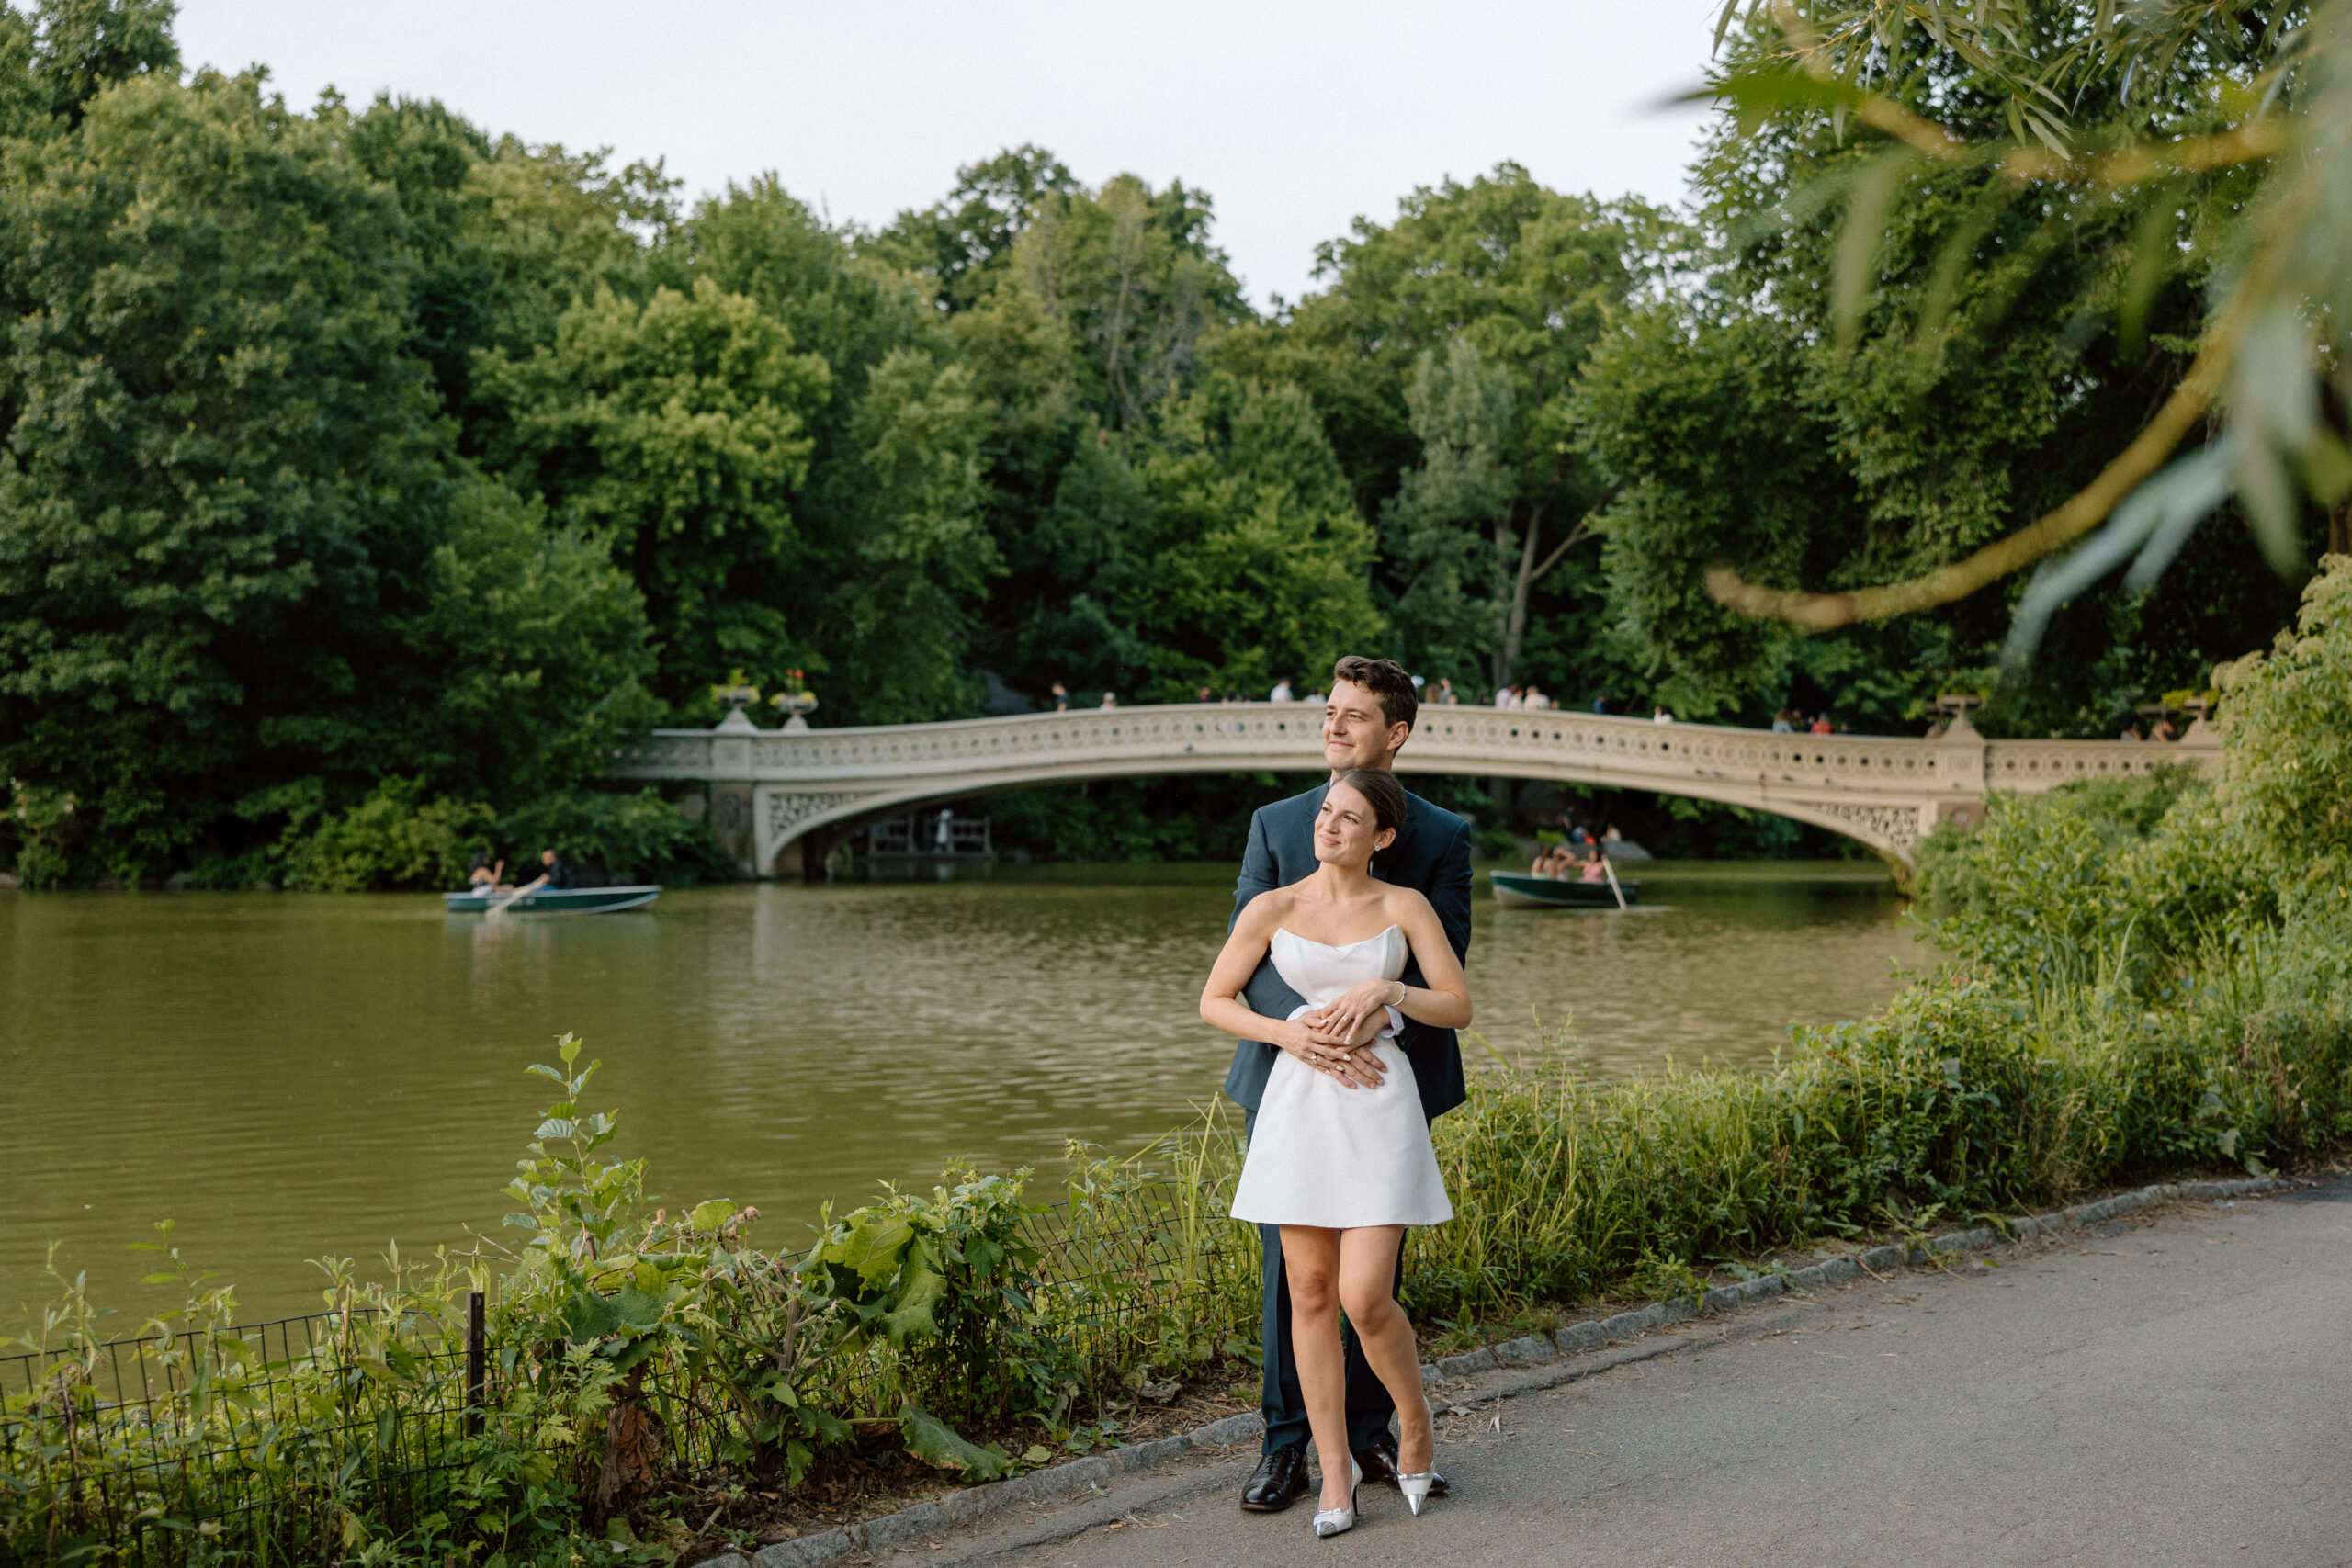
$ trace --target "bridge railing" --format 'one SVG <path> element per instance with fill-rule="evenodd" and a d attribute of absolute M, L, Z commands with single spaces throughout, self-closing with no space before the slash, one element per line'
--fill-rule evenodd
<path fill-rule="evenodd" d="M 2000 788 L 2036 790 L 2067 779 L 2143 773 L 2168 761 L 2189 761 L 2211 751 L 2196 739 L 2175 745 L 2103 741 L 1985 741 L 1970 729 L 1938 739 L 1851 735 L 1818 736 L 1560 711 L 1511 711 L 1464 706 L 1424 706 L 1413 739 L 1398 759 L 1399 771 L 1478 773 L 1535 764 L 1600 770 L 1613 776 L 1713 777 L 1903 796 Z M 1192 766 L 1227 757 L 1238 766 L 1310 771 L 1319 763 L 1320 713 L 1307 705 L 1210 704 L 1085 710 L 910 725 L 789 730 L 659 730 L 615 770 L 624 778 L 729 779 L 818 784 L 1023 771 L 1092 758 L 1150 756 Z"/>

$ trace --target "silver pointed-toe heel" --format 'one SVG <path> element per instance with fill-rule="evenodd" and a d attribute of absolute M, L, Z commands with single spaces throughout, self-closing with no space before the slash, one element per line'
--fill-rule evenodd
<path fill-rule="evenodd" d="M 1344 1508 L 1316 1511 L 1312 1522 L 1314 1534 L 1318 1538 L 1330 1537 L 1351 1529 L 1357 1519 L 1355 1504 L 1362 1479 L 1362 1470 L 1351 1456 L 1351 1481 L 1348 1506 Z"/>
<path fill-rule="evenodd" d="M 1397 1478 L 1400 1489 L 1410 1513 L 1417 1517 L 1422 1513 L 1437 1473 L 1433 1470 L 1419 1473 L 1399 1473 Z"/>

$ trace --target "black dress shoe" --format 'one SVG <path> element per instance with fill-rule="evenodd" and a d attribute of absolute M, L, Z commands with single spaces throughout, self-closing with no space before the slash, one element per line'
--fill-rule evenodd
<path fill-rule="evenodd" d="M 1402 1491 L 1398 1482 L 1397 1451 L 1394 1438 L 1383 1438 L 1371 1446 L 1352 1450 L 1354 1459 L 1361 1469 L 1364 1482 L 1380 1483 L 1393 1490 Z M 1430 1491 L 1430 1495 L 1442 1496 L 1448 1495 L 1448 1484 L 1442 1472 L 1433 1472 L 1435 1476 Z"/>
<path fill-rule="evenodd" d="M 1265 1513 L 1282 1512 L 1310 1490 L 1305 1444 L 1283 1445 L 1265 1453 L 1244 1485 L 1240 1505 L 1244 1511 Z"/>

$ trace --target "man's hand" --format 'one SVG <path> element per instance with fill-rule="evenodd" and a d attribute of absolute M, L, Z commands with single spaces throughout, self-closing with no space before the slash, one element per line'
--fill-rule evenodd
<path fill-rule="evenodd" d="M 1367 1043 L 1377 1033 L 1377 1020 L 1359 1042 L 1316 1029 L 1307 1023 L 1312 1013 L 1283 1022 L 1269 1032 L 1274 1036 L 1271 1043 L 1312 1067 L 1334 1077 L 1351 1088 L 1377 1089 L 1385 1080 L 1385 1069 Z"/>

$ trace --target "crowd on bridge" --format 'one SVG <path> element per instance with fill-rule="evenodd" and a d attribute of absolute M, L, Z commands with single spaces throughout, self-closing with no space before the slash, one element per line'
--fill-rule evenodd
<path fill-rule="evenodd" d="M 1299 695 L 1286 676 L 1277 679 L 1262 700 L 1230 691 L 1221 694 L 1206 684 L 1198 688 L 1194 699 L 1198 704 L 1245 705 L 1258 699 L 1272 705 L 1323 705 L 1327 696 L 1319 688 Z M 1564 704 L 1532 682 L 1498 686 L 1492 694 L 1491 706 L 1502 711 L 1563 711 Z M 1426 704 L 1441 706 L 1461 705 L 1464 701 L 1449 678 L 1441 677 L 1431 687 L 1423 676 L 1411 676 L 1413 687 Z M 1049 692 L 1057 712 L 1067 712 L 1073 706 L 1073 696 L 1062 682 L 1054 682 Z M 1103 690 L 1097 705 L 1106 711 L 1121 705 L 1115 691 Z M 1653 708 L 1653 722 L 1672 723 L 1675 716 L 1660 705 Z M 1589 707 L 1592 713 L 1605 715 L 1609 710 L 1606 697 L 1596 697 Z"/>
<path fill-rule="evenodd" d="M 1327 697 L 1319 688 L 1298 695 L 1287 677 L 1280 677 L 1261 700 L 1229 691 L 1220 694 L 1205 684 L 1197 689 L 1195 700 L 1198 704 L 1243 705 L 1261 700 L 1272 705 L 1323 705 Z M 1774 734 L 1850 735 L 1850 727 L 1826 712 L 1808 714 L 1792 706 L 1777 709 L 1769 728 Z M 1532 682 L 1500 685 L 1492 694 L 1489 705 L 1499 711 L 1566 711 L 1560 700 Z M 2173 709 L 2152 704 L 2140 711 L 2154 716 L 2144 731 L 2138 724 L 2127 723 L 2117 739 L 2126 742 L 2177 742 L 2186 730 L 2175 721 Z M 1440 678 L 1433 686 L 1416 674 L 1411 682 L 1423 702 L 1437 706 L 1464 705 L 1450 678 Z M 1061 681 L 1055 681 L 1050 693 L 1056 712 L 1069 712 L 1075 699 Z M 1653 705 L 1651 721 L 1660 725 L 1675 723 L 1675 714 L 1663 705 Z M 1925 739 L 1940 739 L 1949 730 L 1951 719 L 1939 717 L 1927 730 Z M 1102 691 L 1097 706 L 1106 711 L 1120 706 L 1115 691 Z M 1595 697 L 1589 711 L 1605 716 L 1610 711 L 1607 697 Z"/>

